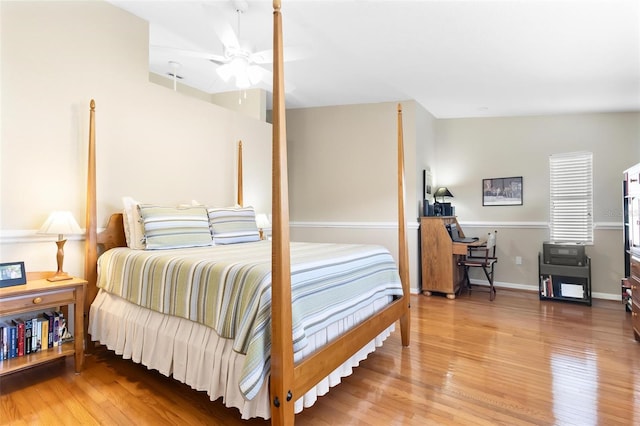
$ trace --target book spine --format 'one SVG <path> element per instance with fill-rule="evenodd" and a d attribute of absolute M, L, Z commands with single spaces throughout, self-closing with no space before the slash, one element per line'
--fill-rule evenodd
<path fill-rule="evenodd" d="M 10 343 L 9 350 L 9 358 L 14 358 L 16 357 L 18 352 L 17 349 L 17 327 L 15 326 L 10 326 L 9 329 L 9 345 Z"/>
<path fill-rule="evenodd" d="M 18 318 L 14 318 L 12 322 L 16 328 L 16 356 L 24 356 L 25 352 L 25 325 L 24 321 Z"/>
<path fill-rule="evenodd" d="M 46 312 L 42 315 L 48 320 L 48 327 L 47 342 L 46 347 L 51 348 L 53 347 L 53 341 L 54 321 L 55 315 L 51 312 Z M 43 348 L 45 347 L 44 342 L 44 335 L 43 338 Z"/>
<path fill-rule="evenodd" d="M 24 354 L 26 355 L 31 353 L 32 351 L 32 320 L 30 319 L 25 321 L 24 322 Z"/>
<path fill-rule="evenodd" d="M 33 318 L 31 321 L 33 329 L 31 333 L 31 352 L 37 352 L 41 349 L 38 346 L 38 333 L 40 330 L 40 323 L 38 317 Z"/>
<path fill-rule="evenodd" d="M 39 334 L 41 331 L 41 327 L 37 317 L 32 319 L 32 353 L 39 351 L 39 348 L 37 344 L 39 338 Z"/>
<path fill-rule="evenodd" d="M 41 321 L 41 338 L 39 344 L 42 349 L 47 349 L 48 347 L 49 326 L 49 322 L 47 318 L 42 318 Z"/>
<path fill-rule="evenodd" d="M 9 349 L 10 345 L 9 338 L 10 340 L 9 333 L 9 326 L 8 324 L 4 324 L 2 331 L 3 337 L 3 345 L 2 349 L 3 353 L 3 359 L 8 359 L 9 357 Z"/>
<path fill-rule="evenodd" d="M 4 335 L 4 326 L 2 325 L 0 325 L 0 360 L 4 360 L 4 342 L 5 344 Z"/>

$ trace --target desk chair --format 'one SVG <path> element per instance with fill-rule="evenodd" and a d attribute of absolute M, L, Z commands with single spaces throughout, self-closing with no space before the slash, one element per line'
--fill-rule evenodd
<path fill-rule="evenodd" d="M 469 277 L 469 268 L 478 267 L 482 269 L 489 283 L 490 302 L 494 300 L 496 292 L 494 285 L 494 267 L 498 260 L 495 255 L 496 251 L 496 244 L 497 230 L 492 233 L 489 233 L 486 244 L 479 246 L 469 246 L 467 255 L 458 262 L 458 265 L 464 267 L 464 277 L 467 288 L 471 293 L 471 285 Z"/>

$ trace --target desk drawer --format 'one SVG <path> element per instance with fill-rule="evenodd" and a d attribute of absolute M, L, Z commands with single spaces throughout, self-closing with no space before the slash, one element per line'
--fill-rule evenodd
<path fill-rule="evenodd" d="M 630 264 L 631 274 L 631 275 L 636 281 L 640 282 L 640 259 L 633 257 L 632 256 Z"/>
<path fill-rule="evenodd" d="M 5 298 L 0 301 L 0 317 L 9 313 L 26 312 L 61 305 L 65 305 L 75 303 L 75 288 L 67 288 L 49 292 L 26 294 Z"/>

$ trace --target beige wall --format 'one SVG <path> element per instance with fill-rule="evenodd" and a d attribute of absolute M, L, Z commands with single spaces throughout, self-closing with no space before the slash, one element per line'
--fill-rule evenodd
<path fill-rule="evenodd" d="M 189 96 L 209 102 L 233 111 L 235 111 L 262 121 L 266 121 L 266 103 L 267 95 L 265 90 L 259 88 L 212 94 L 206 93 L 186 85 L 179 80 L 175 81 L 175 89 L 173 79 L 169 76 L 160 75 L 150 72 L 149 75 L 149 81 L 171 89 Z"/>
<path fill-rule="evenodd" d="M 271 125 L 149 82 L 148 61 L 148 30 L 146 22 L 105 2 L 0 2 L 1 46 L 1 154 L 0 261 L 24 261 L 28 270 L 55 269 L 55 235 L 42 239 L 34 234 L 51 210 L 70 209 L 83 228 L 84 220 L 89 100 L 96 99 L 98 222 L 104 225 L 109 214 L 121 209 L 121 196 L 129 195 L 143 202 L 184 203 L 193 200 L 217 206 L 228 206 L 235 202 L 236 147 L 238 140 L 243 140 L 245 157 L 245 204 L 254 205 L 258 211 L 270 211 L 270 153 Z M 71 237 L 66 247 L 65 270 L 82 276 L 82 243 L 78 237 Z"/>
<path fill-rule="evenodd" d="M 287 110 L 287 130 L 291 203 L 291 216 L 297 221 L 355 221 L 360 222 L 383 221 L 395 221 L 397 217 L 396 200 L 388 195 L 396 192 L 397 160 L 396 148 L 397 134 L 397 103 L 380 103 L 379 104 L 351 105 Z M 407 192 L 410 197 L 410 217 L 417 217 L 416 188 L 416 102 L 403 102 L 404 140 L 406 156 Z"/>
<path fill-rule="evenodd" d="M 624 272 L 622 242 L 622 171 L 640 160 L 640 113 L 607 113 L 603 114 L 577 114 L 573 115 L 439 120 L 437 124 L 436 163 L 435 177 L 437 184 L 447 186 L 455 196 L 450 201 L 455 205 L 458 218 L 467 234 L 482 235 L 492 229 L 499 229 L 499 261 L 495 280 L 510 285 L 537 286 L 537 256 L 543 241 L 548 240 L 548 158 L 550 154 L 577 151 L 593 151 L 594 177 L 594 200 L 595 244 L 586 249 L 592 260 L 592 290 L 597 297 L 620 298 L 620 280 Z M 523 206 L 482 206 L 481 183 L 483 178 L 503 177 L 523 176 Z M 522 256 L 522 265 L 516 265 L 515 256 Z"/>
<path fill-rule="evenodd" d="M 292 230 L 292 239 L 310 241 L 328 241 L 383 244 L 397 257 L 397 198 L 396 194 L 397 158 L 397 103 L 388 103 L 299 109 L 287 110 L 287 129 Z M 434 121 L 430 114 L 414 101 L 402 101 L 405 152 L 406 198 L 406 214 L 410 254 L 410 273 L 411 287 L 416 291 L 418 287 L 417 221 L 422 183 L 422 166 L 429 163 L 421 154 L 432 150 Z"/>
<path fill-rule="evenodd" d="M 592 289 L 595 297 L 619 299 L 623 266 L 621 212 L 621 171 L 640 160 L 640 113 L 584 114 L 553 116 L 437 120 L 414 101 L 405 105 L 405 137 L 408 166 L 407 175 L 408 220 L 414 224 L 422 189 L 422 169 L 431 168 L 435 186 L 447 186 L 454 194 L 452 201 L 460 222 L 468 235 L 482 236 L 496 228 L 499 232 L 499 262 L 495 278 L 499 286 L 534 290 L 538 287 L 537 255 L 548 236 L 548 156 L 553 153 L 589 150 L 594 153 L 595 244 L 586 249 L 592 260 Z M 393 146 L 395 135 L 394 103 L 288 110 L 287 124 L 290 160 L 292 235 L 295 239 L 378 242 L 387 246 L 396 254 L 397 245 L 391 223 L 395 220 Z M 482 178 L 524 176 L 524 206 L 483 207 L 481 196 Z M 414 292 L 418 286 L 418 261 L 416 232 L 411 231 L 411 282 Z M 516 257 L 522 257 L 522 265 L 516 265 Z"/>

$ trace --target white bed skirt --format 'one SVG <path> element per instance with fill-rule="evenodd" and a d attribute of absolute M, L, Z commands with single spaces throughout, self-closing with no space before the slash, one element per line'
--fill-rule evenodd
<path fill-rule="evenodd" d="M 123 299 L 100 290 L 90 309 L 89 318 L 89 333 L 93 341 L 97 341 L 124 358 L 139 363 L 182 382 L 199 391 L 206 391 L 212 401 L 222 397 L 225 406 L 239 408 L 243 419 L 258 417 L 270 419 L 269 386 L 266 380 L 255 399 L 248 401 L 244 398 L 238 386 L 245 356 L 233 351 L 231 340 L 219 337 L 211 328 L 192 321 L 159 313 L 133 304 Z M 341 378 L 351 375 L 356 366 L 384 342 L 394 329 L 392 325 L 355 354 L 303 396 L 295 402 L 295 413 L 314 404 L 319 396 L 326 394 L 330 388 L 340 383 Z M 347 318 L 337 321 L 326 329 L 320 331 L 310 338 L 304 356 L 338 335 L 344 330 L 352 327 L 382 308 L 390 302 L 387 298 L 378 299 Z"/>

